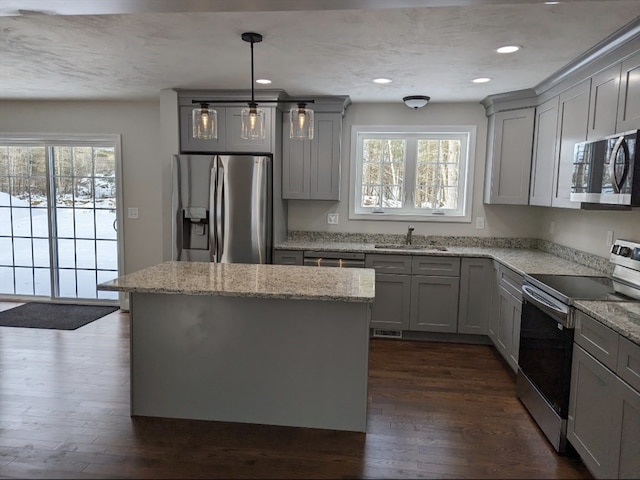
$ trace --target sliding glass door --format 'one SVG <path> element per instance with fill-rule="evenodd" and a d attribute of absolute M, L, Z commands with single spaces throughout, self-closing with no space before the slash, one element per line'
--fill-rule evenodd
<path fill-rule="evenodd" d="M 117 277 L 119 272 L 117 177 L 118 151 L 116 142 L 92 140 L 38 142 L 4 142 L 0 147 L 0 294 L 23 296 L 46 296 L 54 299 L 117 300 L 117 293 L 97 291 L 96 284 Z"/>

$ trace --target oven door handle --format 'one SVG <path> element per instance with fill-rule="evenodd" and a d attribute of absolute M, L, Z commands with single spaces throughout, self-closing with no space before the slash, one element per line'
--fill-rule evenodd
<path fill-rule="evenodd" d="M 548 299 L 543 293 L 541 293 L 534 288 L 528 285 L 522 285 L 523 298 L 531 303 L 543 312 L 551 316 L 559 322 L 565 327 L 572 328 L 569 324 L 569 307 L 557 304 Z"/>
<path fill-rule="evenodd" d="M 629 169 L 629 150 L 624 136 L 620 136 L 617 140 L 612 150 L 609 160 L 609 174 L 614 193 L 619 194 L 624 185 Z M 616 164 L 616 160 L 621 147 L 624 158 L 624 165 L 622 174 L 620 178 L 617 177 Z"/>

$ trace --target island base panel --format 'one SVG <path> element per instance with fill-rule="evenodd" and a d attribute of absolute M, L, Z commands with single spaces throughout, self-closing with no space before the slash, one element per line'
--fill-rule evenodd
<path fill-rule="evenodd" d="M 369 324 L 370 303 L 271 299 L 236 297 L 154 294 L 133 292 L 131 298 L 131 415 L 282 425 L 364 432 L 366 427 Z"/>

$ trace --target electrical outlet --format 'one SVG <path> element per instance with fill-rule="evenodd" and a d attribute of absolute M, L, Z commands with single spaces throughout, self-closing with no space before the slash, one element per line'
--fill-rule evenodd
<path fill-rule="evenodd" d="M 614 231 L 610 230 L 607 231 L 606 240 L 606 244 L 610 246 L 611 245 L 613 244 L 614 235 Z"/>
<path fill-rule="evenodd" d="M 483 217 L 477 217 L 476 220 L 476 229 L 484 229 L 485 227 L 485 218 Z"/>
<path fill-rule="evenodd" d="M 339 215 L 336 213 L 329 213 L 327 217 L 327 223 L 337 225 L 339 222 Z"/>
<path fill-rule="evenodd" d="M 551 221 L 550 223 L 549 232 L 550 234 L 554 234 L 555 230 L 555 221 Z"/>
<path fill-rule="evenodd" d="M 134 207 L 130 207 L 129 209 L 128 207 L 128 218 L 131 219 L 138 219 L 139 217 L 139 213 L 138 208 Z"/>

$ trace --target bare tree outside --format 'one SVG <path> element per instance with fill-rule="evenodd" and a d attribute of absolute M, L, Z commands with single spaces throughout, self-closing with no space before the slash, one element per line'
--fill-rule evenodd
<path fill-rule="evenodd" d="M 363 145 L 362 207 L 401 208 L 402 205 L 405 165 L 405 144 L 404 140 L 388 139 L 364 139 Z"/>

